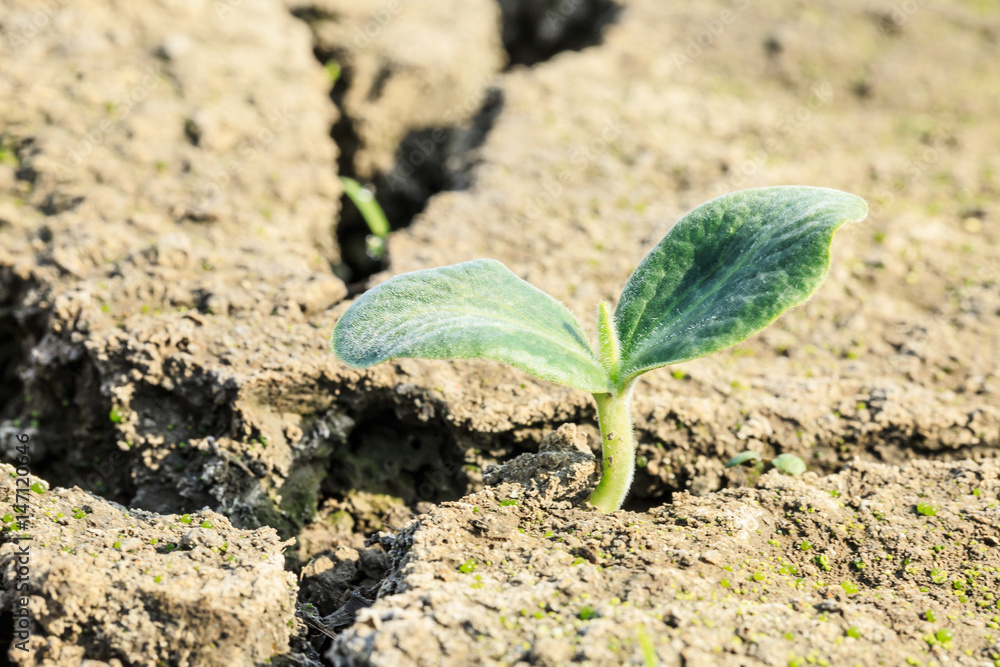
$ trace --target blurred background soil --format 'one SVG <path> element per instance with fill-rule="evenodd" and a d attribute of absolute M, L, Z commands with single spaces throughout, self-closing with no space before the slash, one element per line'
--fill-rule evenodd
<path fill-rule="evenodd" d="M 434 548 L 408 556 L 370 538 L 380 531 L 419 535 L 456 500 L 483 490 L 483 469 L 529 452 L 565 422 L 596 452 L 596 421 L 591 397 L 489 362 L 399 360 L 364 372 L 344 368 L 326 349 L 329 330 L 354 296 L 392 274 L 491 256 L 567 304 L 591 331 L 596 301 L 614 300 L 633 267 L 686 210 L 732 189 L 792 183 L 835 187 L 867 198 L 872 214 L 835 237 L 830 277 L 813 299 L 735 349 L 644 376 L 634 398 L 640 466 L 627 511 L 679 520 L 686 502 L 723 513 L 767 494 L 723 462 L 742 450 L 797 454 L 815 474 L 793 483 L 801 494 L 897 474 L 950 503 L 956 479 L 980 490 L 988 535 L 914 522 L 909 534 L 934 529 L 998 568 L 995 465 L 1000 440 L 1000 252 L 998 248 L 1000 4 L 992 0 L 786 3 L 746 0 L 694 3 L 483 0 L 149 0 L 0 0 L 0 456 L 13 462 L 19 433 L 31 436 L 32 473 L 67 495 L 36 517 L 51 533 L 38 567 L 33 652 L 21 663 L 251 664 L 271 658 L 306 664 L 368 664 L 379 641 L 397 644 L 420 625 L 379 635 L 383 615 L 354 623 L 367 604 L 413 611 L 444 579 L 406 580 L 420 594 L 393 602 L 405 567 L 457 572 Z M 893 631 L 890 657 L 986 664 L 1000 658 L 995 603 L 1000 585 L 994 575 L 973 580 L 984 589 L 948 611 L 977 625 L 949 650 L 925 641 L 916 611 L 894 627 L 874 598 L 893 584 L 858 576 L 860 615 Z M 562 648 L 545 654 L 543 624 L 518 630 L 520 653 L 471 648 L 449 655 L 456 636 L 506 636 L 457 624 L 446 638 L 397 655 L 395 662 L 646 662 L 645 641 L 630 633 L 630 651 L 593 655 Z M 235 622 L 270 629 L 267 642 L 204 634 L 197 595 L 162 601 L 147 576 L 180 590 L 193 584 L 166 563 L 194 558 L 242 593 Z M 258 548 L 302 580 L 267 571 L 268 594 L 288 604 L 267 618 L 221 544 L 198 533 L 183 545 L 180 518 L 204 511 L 226 520 L 224 544 L 273 528 Z M 371 185 L 394 230 L 381 260 L 365 255 L 366 225 L 341 191 L 338 175 Z M 736 663 L 788 664 L 792 658 L 752 642 L 723 604 L 713 622 L 741 640 L 727 655 Z M 614 624 L 617 645 L 642 621 L 660 662 L 699 661 L 651 622 L 662 609 Z M 844 554 L 837 525 L 875 525 L 829 507 L 809 540 Z M 104 588 L 144 592 L 121 598 L 119 615 L 150 622 L 107 622 L 95 639 L 86 629 L 108 614 Z M 815 659 L 877 664 L 876 646 L 835 654 L 831 634 Z M 832 580 L 770 596 L 819 604 Z M 627 601 L 625 577 L 587 593 Z M 917 611 L 926 582 L 913 579 L 900 604 Z M 94 554 L 93 589 L 67 593 Z M 148 526 L 111 521 L 112 512 L 148 512 Z M 8 524 L 0 556 L 7 578 L 14 549 Z M 142 535 L 143 549 L 121 550 L 128 529 Z M 627 573 L 643 567 L 622 556 L 609 565 Z M 901 561 L 913 556 L 882 540 L 879 548 Z M 741 545 L 712 566 L 734 567 Z M 4 596 L 0 624 L 7 629 L 12 597 Z M 295 610 L 294 598 L 327 620 Z"/>

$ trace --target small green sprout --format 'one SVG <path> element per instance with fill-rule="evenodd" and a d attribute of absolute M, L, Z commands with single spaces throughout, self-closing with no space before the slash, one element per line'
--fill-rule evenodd
<path fill-rule="evenodd" d="M 655 667 L 661 663 L 657 655 L 653 641 L 645 626 L 639 625 L 637 632 L 637 637 L 639 646 L 642 653 L 644 662 L 647 667 Z"/>
<path fill-rule="evenodd" d="M 788 475 L 798 475 L 805 472 L 806 466 L 802 459 L 792 454 L 785 453 L 778 456 L 771 462 L 773 466 L 781 472 Z"/>
<path fill-rule="evenodd" d="M 916 507 L 917 512 L 922 515 L 929 516 L 934 516 L 938 513 L 938 509 L 935 505 L 928 503 L 919 503 Z"/>
<path fill-rule="evenodd" d="M 469 558 L 468 560 L 461 564 L 458 568 L 460 572 L 465 573 L 471 573 L 476 569 L 477 565 L 477 561 L 473 558 Z"/>
<path fill-rule="evenodd" d="M 599 304 L 597 317 L 598 349 L 594 352 L 579 321 L 562 303 L 521 279 L 497 260 L 482 259 L 399 275 L 366 292 L 339 318 L 331 337 L 331 349 L 344 363 L 364 369 L 393 358 L 484 359 L 503 362 L 541 378 L 594 394 L 603 450 L 603 474 L 589 502 L 605 513 L 620 509 L 631 485 L 636 462 L 630 403 L 636 379 L 650 370 L 702 357 L 741 342 L 814 294 L 828 273 L 833 232 L 849 221 L 859 221 L 867 215 L 867 203 L 853 195 L 825 188 L 786 186 L 737 191 L 709 201 L 685 215 L 642 261 L 626 283 L 614 312 L 606 301 Z"/>
<path fill-rule="evenodd" d="M 385 242 L 390 230 L 390 225 L 382 209 L 371 192 L 355 180 L 348 177 L 340 177 L 344 192 L 359 210 L 371 233 L 366 240 L 366 250 L 373 259 L 381 259 L 385 250 Z"/>
<path fill-rule="evenodd" d="M 787 475 L 793 476 L 803 473 L 806 468 L 804 461 L 796 455 L 790 454 L 780 454 L 772 460 L 762 458 L 758 452 L 752 451 L 745 451 L 728 460 L 724 467 L 729 468 L 744 464 L 751 464 L 759 473 L 763 473 L 766 466 L 770 466 Z"/>
<path fill-rule="evenodd" d="M 724 468 L 729 468 L 745 464 L 755 464 L 762 462 L 763 460 L 758 452 L 752 451 L 745 451 L 733 457 L 725 464 Z"/>
<path fill-rule="evenodd" d="M 342 70 L 341 65 L 336 60 L 330 59 L 322 66 L 330 80 L 331 85 L 336 83 L 340 77 Z"/>

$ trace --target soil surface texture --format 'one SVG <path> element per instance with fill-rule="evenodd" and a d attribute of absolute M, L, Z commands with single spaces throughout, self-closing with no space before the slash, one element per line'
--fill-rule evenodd
<path fill-rule="evenodd" d="M 681 4 L 648 0 L 0 0 L 0 650 L 16 665 L 744 665 L 1000 665 L 1000 71 L 1000 5 L 994 0 L 948 2 L 720 0 Z M 492 362 L 395 360 L 365 371 L 345 367 L 327 349 L 330 329 L 358 294 L 399 273 L 490 256 L 569 306 L 594 339 L 597 301 L 613 301 L 636 264 L 686 211 L 726 191 L 778 184 L 826 185 L 867 199 L 871 216 L 837 232 L 829 278 L 813 298 L 746 342 L 718 354 L 646 374 L 634 389 L 637 475 L 625 509 L 605 516 L 583 505 L 596 480 L 599 443 L 593 398 Z M 337 177 L 353 177 L 372 188 L 392 226 L 383 258 L 365 254 L 367 228 Z M 743 450 L 801 456 L 809 470 L 798 478 L 722 467 Z M 25 608 L 28 640 L 19 649 L 15 633 Z"/>

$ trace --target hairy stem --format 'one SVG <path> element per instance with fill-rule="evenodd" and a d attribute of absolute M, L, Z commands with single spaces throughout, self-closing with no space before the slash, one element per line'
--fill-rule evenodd
<path fill-rule="evenodd" d="M 599 346 L 599 359 L 608 373 L 613 385 L 617 386 L 619 380 L 620 360 L 620 347 L 615 329 L 613 317 L 610 306 L 607 302 L 601 301 L 598 307 L 598 315 L 597 322 Z"/>
<path fill-rule="evenodd" d="M 633 436 L 630 409 L 630 403 L 633 383 L 631 381 L 621 392 L 594 394 L 597 407 L 603 457 L 602 478 L 589 499 L 590 503 L 605 513 L 612 512 L 621 507 L 632 483 L 635 464 L 635 445 Z"/>

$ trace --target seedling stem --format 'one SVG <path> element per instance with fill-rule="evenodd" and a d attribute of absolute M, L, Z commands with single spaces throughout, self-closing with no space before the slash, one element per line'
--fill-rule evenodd
<path fill-rule="evenodd" d="M 590 497 L 589 502 L 604 512 L 611 512 L 620 508 L 632 483 L 635 465 L 635 446 L 630 410 L 630 404 L 634 379 L 619 393 L 598 393 L 594 394 L 598 415 L 603 456 L 603 472 L 601 480 Z"/>
<path fill-rule="evenodd" d="M 601 480 L 590 497 L 591 504 L 605 512 L 615 511 L 620 508 L 631 485 L 635 463 L 635 448 L 630 404 L 634 379 L 627 381 L 624 386 L 620 386 L 620 346 L 615 329 L 611 306 L 602 300 L 598 307 L 598 333 L 601 363 L 607 371 L 614 388 L 614 392 L 593 394 L 597 406 L 603 456 L 603 472 Z"/>

